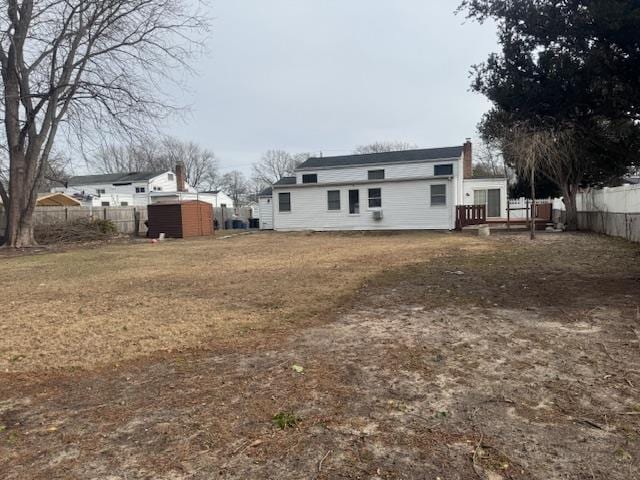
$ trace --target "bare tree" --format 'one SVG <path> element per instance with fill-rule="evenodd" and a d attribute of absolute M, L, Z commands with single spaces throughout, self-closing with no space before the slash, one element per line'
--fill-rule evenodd
<path fill-rule="evenodd" d="M 162 166 L 168 170 L 172 170 L 178 161 L 183 161 L 186 168 L 186 179 L 189 184 L 197 189 L 215 189 L 221 185 L 221 177 L 218 170 L 218 161 L 215 155 L 212 151 L 203 148 L 191 141 L 182 141 L 172 137 L 165 137 L 162 142 L 161 149 L 162 153 L 160 157 Z"/>
<path fill-rule="evenodd" d="M 197 189 L 216 189 L 220 184 L 221 179 L 218 170 L 218 160 L 213 152 L 203 148 L 191 141 L 184 141 L 171 137 L 165 137 L 160 139 L 150 138 L 126 145 L 107 144 L 102 146 L 90 157 L 85 160 L 91 168 L 103 173 L 140 172 L 144 171 L 153 172 L 173 171 L 177 162 L 182 161 L 185 165 L 187 183 Z"/>
<path fill-rule="evenodd" d="M 474 176 L 481 177 L 504 177 L 512 181 L 513 173 L 505 163 L 501 152 L 497 146 L 487 143 L 482 143 L 476 151 L 473 169 Z"/>
<path fill-rule="evenodd" d="M 0 0 L 0 10 L 6 13 L 0 16 L 0 59 L 3 87 L 1 106 L 9 155 L 9 180 L 8 191 L 0 185 L 0 194 L 9 206 L 5 243 L 8 247 L 27 247 L 35 244 L 32 218 L 38 191 L 58 133 L 77 134 L 82 141 L 91 132 L 126 131 L 131 135 L 142 132 L 172 110 L 159 93 L 159 85 L 162 79 L 171 79 L 171 73 L 189 71 L 188 61 L 193 57 L 198 38 L 207 28 L 193 1 L 183 0 Z"/>
<path fill-rule="evenodd" d="M 529 179 L 531 187 L 531 196 L 533 204 L 531 215 L 531 230 L 530 234 L 531 240 L 535 239 L 536 224 L 535 219 L 535 202 L 536 198 L 535 179 L 537 171 L 547 172 L 556 162 L 552 161 L 563 147 L 559 140 L 564 135 L 550 130 L 530 127 L 526 124 L 517 124 L 504 133 L 503 151 L 513 159 L 517 173 Z"/>
<path fill-rule="evenodd" d="M 407 142 L 397 141 L 385 141 L 383 142 L 376 142 L 371 144 L 363 145 L 356 147 L 354 151 L 355 154 L 360 154 L 381 153 L 395 151 L 411 150 L 419 148 L 415 144 Z"/>
<path fill-rule="evenodd" d="M 282 178 L 293 174 L 296 167 L 301 163 L 308 158 L 308 154 L 292 154 L 283 150 L 269 150 L 263 154 L 261 159 L 252 166 L 253 175 L 252 176 L 256 183 L 263 186 L 275 183 Z"/>
<path fill-rule="evenodd" d="M 250 186 L 243 173 L 237 170 L 230 171 L 222 176 L 222 185 L 221 189 L 233 200 L 235 206 L 239 206 L 243 205 L 250 190 Z"/>

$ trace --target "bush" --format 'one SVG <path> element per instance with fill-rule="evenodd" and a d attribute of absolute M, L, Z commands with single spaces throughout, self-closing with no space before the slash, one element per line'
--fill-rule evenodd
<path fill-rule="evenodd" d="M 81 219 L 66 223 L 57 223 L 46 225 L 39 225 L 35 227 L 35 238 L 38 243 L 43 244 L 68 243 L 102 240 L 110 238 L 117 234 L 117 227 L 111 220 L 95 220 Z"/>

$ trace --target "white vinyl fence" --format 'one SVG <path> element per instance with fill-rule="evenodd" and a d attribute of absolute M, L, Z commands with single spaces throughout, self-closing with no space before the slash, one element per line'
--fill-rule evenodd
<path fill-rule="evenodd" d="M 612 236 L 621 237 L 634 242 L 640 242 L 640 185 L 629 185 L 620 187 L 599 189 L 593 189 L 579 194 L 577 198 L 578 220 L 578 225 L 581 230 L 588 230 Z M 564 211 L 564 204 L 557 199 L 554 203 L 554 210 Z"/>

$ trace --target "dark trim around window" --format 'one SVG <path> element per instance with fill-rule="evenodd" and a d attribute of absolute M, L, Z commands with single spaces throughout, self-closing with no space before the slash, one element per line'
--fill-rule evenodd
<path fill-rule="evenodd" d="M 286 193 L 282 192 L 284 193 L 279 193 L 279 212 L 291 212 L 291 193 L 287 192 Z"/>
<path fill-rule="evenodd" d="M 303 174 L 302 177 L 302 183 L 305 184 L 311 184 L 318 183 L 318 178 L 317 174 Z"/>
<path fill-rule="evenodd" d="M 381 194 L 381 189 L 379 188 L 370 188 L 372 189 L 368 189 L 368 200 L 369 208 L 378 208 L 382 207 Z"/>
<path fill-rule="evenodd" d="M 340 190 L 328 190 L 327 193 L 328 210 L 333 211 L 337 211 L 341 210 L 341 194 Z"/>
<path fill-rule="evenodd" d="M 449 176 L 453 175 L 453 164 L 438 164 L 434 166 L 434 176 Z"/>
<path fill-rule="evenodd" d="M 375 170 L 369 170 L 368 173 L 368 180 L 384 180 L 385 178 L 385 170 L 383 169 L 379 169 Z"/>

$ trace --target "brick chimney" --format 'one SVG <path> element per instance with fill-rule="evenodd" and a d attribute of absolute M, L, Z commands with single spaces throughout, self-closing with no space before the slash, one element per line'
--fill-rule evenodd
<path fill-rule="evenodd" d="M 472 148 L 472 143 L 470 138 L 467 138 L 463 148 L 463 179 L 471 179 L 473 176 L 473 171 Z"/>
<path fill-rule="evenodd" d="M 186 191 L 185 184 L 186 184 L 185 177 L 186 173 L 185 172 L 185 163 L 179 160 L 176 164 L 175 169 L 177 188 L 177 192 L 182 192 Z"/>

